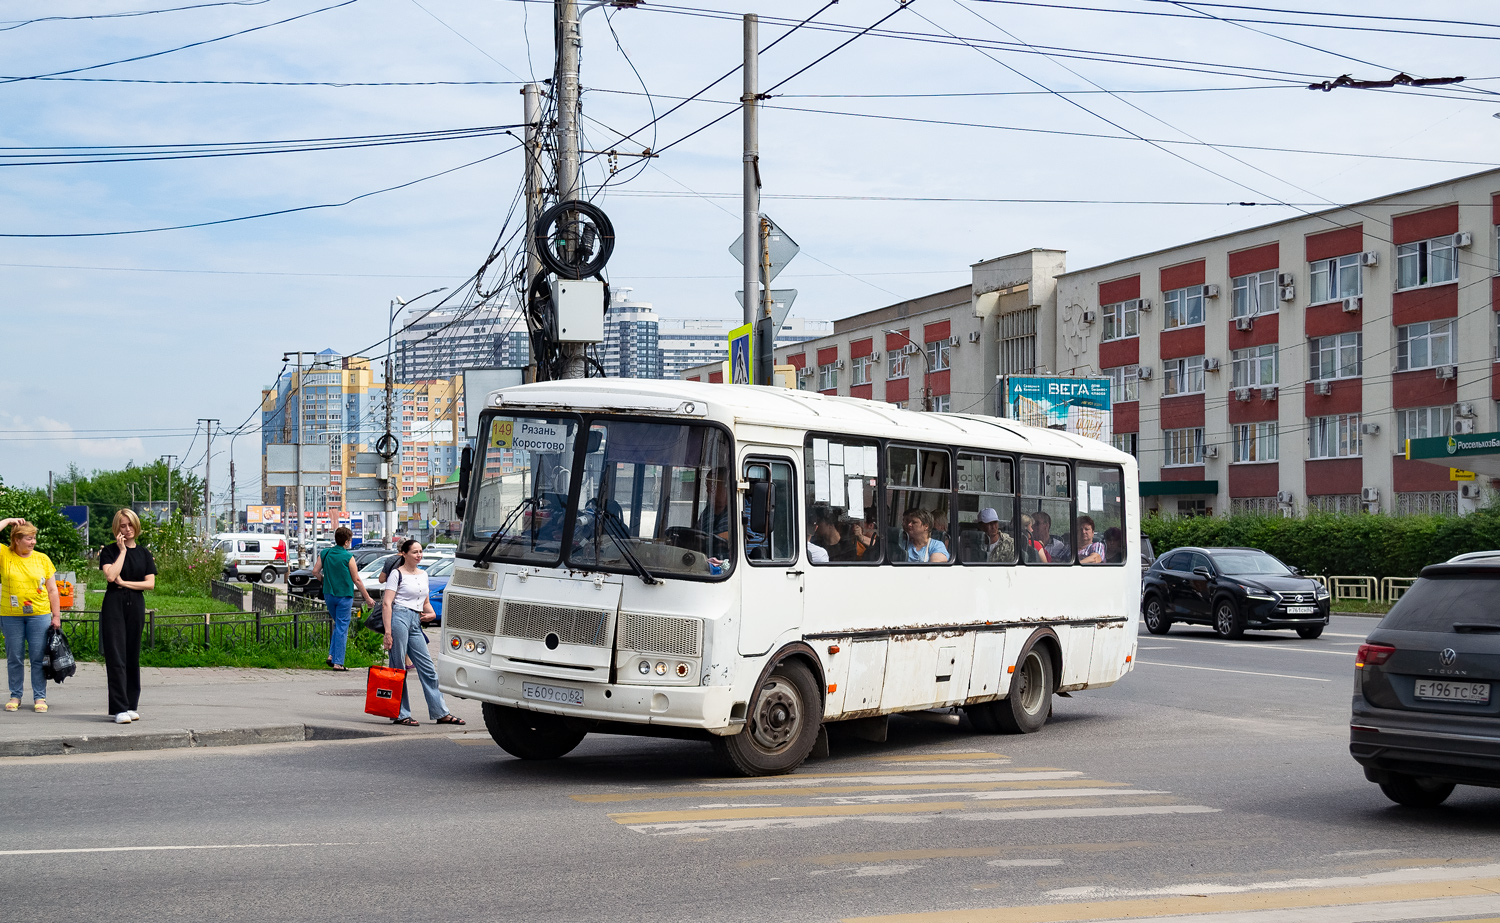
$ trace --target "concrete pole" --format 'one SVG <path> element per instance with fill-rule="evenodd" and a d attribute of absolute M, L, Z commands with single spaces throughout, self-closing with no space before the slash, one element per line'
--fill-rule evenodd
<path fill-rule="evenodd" d="M 558 97 L 557 136 L 558 163 L 557 168 L 557 193 L 559 202 L 575 200 L 581 197 L 579 153 L 579 82 L 581 39 L 577 0 L 554 0 L 559 40 L 556 89 Z M 585 343 L 562 343 L 561 347 L 564 358 L 563 379 L 577 379 L 586 377 Z M 569 257 L 579 241 L 577 227 L 565 228 Z"/>
<path fill-rule="evenodd" d="M 743 324 L 754 324 L 758 313 L 760 266 L 760 242 L 758 152 L 758 16 L 746 13 L 743 23 L 744 34 L 743 65 L 743 226 Z"/>
<path fill-rule="evenodd" d="M 384 540 L 389 548 L 394 533 L 396 493 L 398 489 L 400 464 L 400 452 L 389 458 L 382 457 L 387 473 L 385 497 L 385 507 Z M 388 337 L 385 376 L 385 426 L 386 444 L 390 441 L 391 435 L 393 406 L 393 368 L 390 356 L 391 348 L 390 323 L 392 325 L 397 302 L 393 301 L 391 307 L 391 320 L 388 324 Z"/>
<path fill-rule="evenodd" d="M 526 260 L 524 280 L 525 284 L 521 297 L 522 311 L 528 308 L 532 284 L 542 271 L 542 265 L 537 251 L 534 234 L 541 209 L 542 186 L 544 181 L 541 163 L 542 133 L 541 118 L 541 87 L 535 83 L 525 85 L 521 91 L 523 98 L 523 117 L 525 124 L 525 197 L 526 221 L 525 230 Z M 536 356 L 530 356 L 530 380 L 537 380 Z M 528 310 L 525 315 L 528 329 L 532 326 Z"/>
<path fill-rule="evenodd" d="M 220 420 L 209 418 L 200 418 L 198 422 L 205 424 L 206 440 L 205 466 L 204 503 L 204 537 L 211 536 L 213 532 L 212 525 L 213 516 L 210 503 L 211 489 L 211 465 L 213 428 Z"/>

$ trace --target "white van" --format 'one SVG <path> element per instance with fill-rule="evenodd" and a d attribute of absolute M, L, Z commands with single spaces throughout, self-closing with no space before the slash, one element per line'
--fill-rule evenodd
<path fill-rule="evenodd" d="M 214 536 L 212 550 L 224 554 L 224 574 L 226 579 L 274 583 L 278 576 L 287 574 L 287 543 L 283 536 L 272 533 L 221 533 Z"/>

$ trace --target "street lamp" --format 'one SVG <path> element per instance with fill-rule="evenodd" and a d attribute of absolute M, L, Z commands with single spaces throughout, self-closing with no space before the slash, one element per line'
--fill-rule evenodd
<path fill-rule="evenodd" d="M 394 535 L 395 515 L 395 504 L 399 481 L 399 443 L 392 435 L 393 372 L 391 343 L 395 316 L 401 310 L 423 298 L 446 290 L 446 287 L 439 287 L 405 301 L 398 297 L 393 299 L 388 320 L 388 333 L 385 368 L 385 432 L 374 448 L 387 465 L 395 465 L 388 472 L 385 493 L 385 511 L 383 527 L 387 537 Z"/>
<path fill-rule="evenodd" d="M 922 393 L 922 410 L 931 412 L 931 394 L 928 385 L 928 380 L 931 372 L 930 361 L 925 350 L 905 333 L 897 330 L 883 329 L 883 333 L 900 337 L 913 346 L 917 348 L 917 353 L 923 358 L 924 368 L 921 393 Z"/>

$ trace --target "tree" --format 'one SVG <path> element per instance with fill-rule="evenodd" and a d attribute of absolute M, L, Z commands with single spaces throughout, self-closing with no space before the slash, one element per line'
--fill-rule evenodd
<path fill-rule="evenodd" d="M 96 529 L 106 530 L 116 511 L 132 506 L 132 486 L 134 502 L 143 503 L 150 499 L 159 503 L 167 500 L 168 466 L 159 459 L 144 467 L 129 463 L 124 469 L 111 471 L 97 469 L 85 477 L 75 466 L 71 466 L 64 480 L 55 482 L 54 494 L 60 505 L 70 503 L 75 489 L 79 504 L 88 506 L 91 525 Z M 171 471 L 171 499 L 181 514 L 190 518 L 195 514 L 203 493 L 203 481 L 186 470 L 175 468 Z"/>
<path fill-rule="evenodd" d="M 81 570 L 86 566 L 84 559 L 85 550 L 82 537 L 75 526 L 50 502 L 44 490 L 5 489 L 0 482 L 0 519 L 20 517 L 38 526 L 37 549 L 48 556 L 59 570 Z M 0 542 L 9 543 L 11 528 L 0 531 Z"/>

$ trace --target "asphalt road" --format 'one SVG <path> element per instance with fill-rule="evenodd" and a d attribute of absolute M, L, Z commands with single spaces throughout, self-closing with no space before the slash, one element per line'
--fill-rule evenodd
<path fill-rule="evenodd" d="M 912 921 L 1125 919 L 1181 914 L 1194 921 L 1445 920 L 1500 916 L 1500 790 L 1459 789 L 1444 808 L 1424 813 L 1392 806 L 1348 758 L 1346 736 L 1354 650 L 1374 620 L 1339 616 L 1319 641 L 1263 634 L 1223 643 L 1204 630 L 1176 627 L 1167 637 L 1141 636 L 1138 669 L 1114 687 L 1057 699 L 1054 718 L 1040 734 L 988 737 L 942 714 L 895 719 L 883 745 L 834 737 L 831 758 L 807 763 L 795 776 L 745 781 L 724 775 L 705 743 L 594 737 L 561 762 L 525 763 L 507 757 L 479 730 L 450 739 L 319 742 L 157 753 L 9 759 L 0 768 L 0 920 L 444 921 L 815 921 L 913 913 Z"/>

